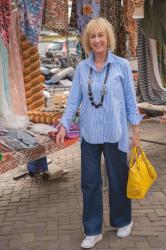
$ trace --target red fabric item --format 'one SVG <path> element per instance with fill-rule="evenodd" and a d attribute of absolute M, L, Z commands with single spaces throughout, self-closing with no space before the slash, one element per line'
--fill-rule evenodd
<path fill-rule="evenodd" d="M 15 152 L 3 153 L 3 161 L 0 161 L 0 173 L 3 173 L 10 170 L 20 166 L 27 162 L 28 154 L 28 150 L 22 150 L 24 151 Z M 46 151 L 46 155 L 51 154 L 49 153 L 54 153 L 62 149 L 57 148 L 55 142 L 51 141 L 49 142 L 44 144 L 45 149 Z M 65 148 L 73 144 L 79 140 L 79 138 L 76 138 L 72 139 L 65 139 L 65 143 L 64 148 Z"/>
<path fill-rule="evenodd" d="M 9 31 L 11 20 L 11 0 L 1 0 L 0 3 L 0 35 L 2 39 L 5 46 L 8 47 L 9 41 Z"/>

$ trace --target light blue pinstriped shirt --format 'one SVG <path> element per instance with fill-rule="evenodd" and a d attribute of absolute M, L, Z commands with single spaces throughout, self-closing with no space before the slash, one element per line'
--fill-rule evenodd
<path fill-rule="evenodd" d="M 106 142 L 113 143 L 118 142 L 118 148 L 124 152 L 129 152 L 129 143 L 128 124 L 135 125 L 139 124 L 144 115 L 140 115 L 137 107 L 134 89 L 134 84 L 131 69 L 129 63 L 126 59 L 116 56 L 109 51 L 106 62 L 101 71 L 97 70 L 94 61 L 94 56 L 92 52 L 88 59 L 83 60 L 77 67 L 70 92 L 66 109 L 61 119 L 61 122 L 67 130 L 68 129 L 73 117 L 80 106 L 80 134 L 88 143 L 95 144 L 102 144 Z M 103 106 L 97 109 L 91 105 L 88 94 L 88 86 L 87 82 L 91 67 L 93 68 L 92 75 L 93 82 L 92 87 L 93 96 L 96 104 L 100 101 L 102 84 L 104 80 L 108 63 L 110 63 L 110 69 L 106 84 L 107 92 L 104 98 Z"/>

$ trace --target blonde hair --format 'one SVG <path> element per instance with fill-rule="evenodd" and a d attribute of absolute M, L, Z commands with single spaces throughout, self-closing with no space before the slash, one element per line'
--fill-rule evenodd
<path fill-rule="evenodd" d="M 89 39 L 90 33 L 91 33 L 95 30 L 93 29 L 101 30 L 101 31 L 106 33 L 107 37 L 108 45 L 108 50 L 109 48 L 112 52 L 115 48 L 115 39 L 113 27 L 106 19 L 101 17 L 96 17 L 98 18 L 93 19 L 87 24 L 85 29 L 83 33 L 82 40 L 82 44 L 85 51 L 85 53 L 89 55 L 89 54 L 91 51 L 90 42 L 89 44 Z"/>

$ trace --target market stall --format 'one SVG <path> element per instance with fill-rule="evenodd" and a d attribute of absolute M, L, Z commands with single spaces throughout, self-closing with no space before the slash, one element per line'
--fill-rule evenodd
<path fill-rule="evenodd" d="M 87 23 L 92 19 L 99 16 L 105 17 L 113 24 L 116 35 L 116 48 L 115 53 L 128 59 L 131 63 L 137 61 L 138 56 L 138 69 L 133 68 L 133 73 L 138 96 L 140 102 L 145 102 L 157 106 L 166 104 L 165 73 L 165 30 L 160 27 L 162 31 L 157 38 L 155 31 L 147 32 L 149 23 L 149 14 L 152 21 L 156 18 L 154 1 L 146 0 L 125 0 L 121 1 L 117 0 L 102 1 L 90 0 L 73 0 L 72 4 L 70 20 L 68 14 L 68 1 L 64 0 L 40 0 L 33 2 L 29 0 L 24 1 L 16 0 L 2 0 L 0 4 L 0 47 L 0 126 L 2 134 L 21 131 L 28 134 L 30 122 L 37 124 L 51 125 L 53 131 L 63 113 L 77 63 L 86 57 L 81 44 L 81 35 Z M 8 148 L 9 144 L 5 144 L 0 134 L 0 151 L 4 156 L 3 161 L 0 161 L 2 172 L 9 169 L 9 161 L 13 167 L 18 166 L 28 158 L 29 152 L 33 149 L 20 149 Z M 62 42 L 63 46 L 62 53 L 59 54 L 52 49 L 46 51 L 44 55 L 39 54 L 38 45 L 40 39 L 41 31 L 49 32 L 57 32 L 59 36 L 64 36 L 66 40 Z M 68 47 L 68 37 L 70 28 L 75 29 L 78 39 L 76 47 L 77 55 L 69 54 Z M 33 136 L 39 140 L 38 145 L 44 144 L 46 154 L 57 149 L 55 144 L 49 136 L 41 144 L 42 136 Z M 162 10 L 165 6 L 164 0 L 160 0 L 158 9 L 165 20 Z M 137 9 L 143 10 L 143 4 L 145 16 L 139 16 Z M 67 145 L 77 140 L 66 141 Z M 165 107 L 161 110 L 165 113 Z M 8 151 L 12 151 L 11 155 Z"/>

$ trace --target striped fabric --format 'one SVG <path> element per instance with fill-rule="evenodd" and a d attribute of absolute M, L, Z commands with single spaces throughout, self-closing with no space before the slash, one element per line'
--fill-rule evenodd
<path fill-rule="evenodd" d="M 138 66 L 138 77 L 139 79 L 137 89 L 137 93 L 139 97 L 139 101 L 142 102 L 146 102 L 151 104 L 160 105 L 165 105 L 166 103 L 166 92 L 162 91 L 156 91 L 152 86 L 152 78 L 150 72 L 150 60 L 149 43 L 148 39 L 143 32 L 142 28 L 140 27 L 140 23 L 138 20 L 138 42 L 137 46 Z"/>
<path fill-rule="evenodd" d="M 42 74 L 41 75 L 40 64 L 39 55 L 38 51 L 38 47 L 33 45 L 28 41 L 24 35 L 21 35 L 20 41 L 21 55 L 22 53 L 23 69 L 24 80 L 25 92 L 27 109 L 28 111 L 41 108 L 42 107 L 44 107 L 45 103 L 45 101 L 43 93 L 43 88 L 44 78 Z"/>
<path fill-rule="evenodd" d="M 133 125 L 137 124 L 142 120 L 143 116 L 140 115 L 138 111 L 136 101 L 133 84 L 132 74 L 131 69 L 127 60 L 114 55 L 110 52 L 108 55 L 107 61 L 101 71 L 97 71 L 94 62 L 94 57 L 92 53 L 89 58 L 81 62 L 77 67 L 67 104 L 67 107 L 60 122 L 68 129 L 71 123 L 73 117 L 81 103 L 80 112 L 80 130 L 81 138 L 83 137 L 88 143 L 99 144 L 106 142 L 113 143 L 118 142 L 120 151 L 129 152 L 128 126 L 128 122 Z M 101 87 L 105 77 L 107 65 L 110 62 L 110 69 L 107 82 L 106 83 L 107 93 L 105 96 L 103 106 L 98 109 L 91 105 L 88 95 L 88 84 L 87 84 L 90 67 L 93 67 L 92 77 L 93 79 L 92 90 L 95 102 L 98 103 L 101 96 Z"/>

